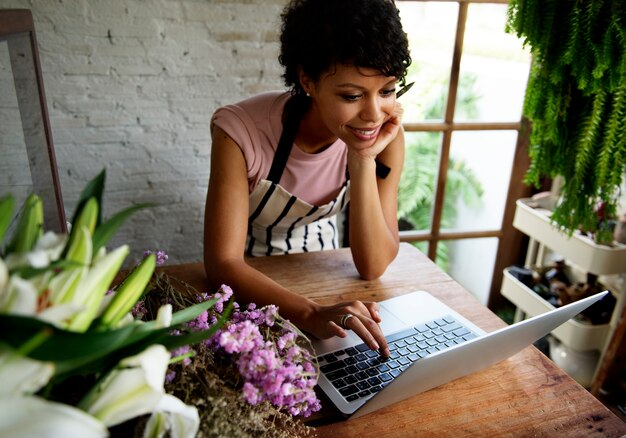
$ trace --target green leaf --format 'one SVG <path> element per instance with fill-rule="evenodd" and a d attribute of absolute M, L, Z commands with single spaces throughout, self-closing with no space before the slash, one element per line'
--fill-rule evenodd
<path fill-rule="evenodd" d="M 3 314 L 0 318 L 0 331 L 3 335 L 3 341 L 15 349 L 26 343 L 41 332 L 50 332 L 48 340 L 27 355 L 33 359 L 61 363 L 81 362 L 86 361 L 109 354 L 124 345 L 124 341 L 135 331 L 135 326 L 129 325 L 118 329 L 99 332 L 88 332 L 80 333 L 62 329 L 40 319 L 15 315 Z"/>
<path fill-rule="evenodd" d="M 620 89 L 626 81 L 626 12 L 624 0 L 595 1 L 528 0 L 510 0 L 507 14 L 507 30 L 516 32 L 531 48 L 533 59 L 524 102 L 524 115 L 532 121 L 530 153 L 531 164 L 524 181 L 538 186 L 544 177 L 562 176 L 564 181 L 561 191 L 561 200 L 550 218 L 570 234 L 581 227 L 593 232 L 598 223 L 594 207 L 598 201 L 604 201 L 607 211 L 616 211 L 619 189 L 626 174 L 626 150 L 623 132 L 625 119 L 619 104 Z"/>
<path fill-rule="evenodd" d="M 41 198 L 31 193 L 25 201 L 16 230 L 11 241 L 7 247 L 7 254 L 12 252 L 21 253 L 27 252 L 31 250 L 43 232 L 43 207 Z"/>
<path fill-rule="evenodd" d="M 47 340 L 29 352 L 27 356 L 37 360 L 54 362 L 57 376 L 61 378 L 89 372 L 101 372 L 118 363 L 120 359 L 139 353 L 152 344 L 161 344 L 170 349 L 203 341 L 212 335 L 228 318 L 232 309 L 232 304 L 228 305 L 217 323 L 209 330 L 187 333 L 175 336 L 170 333 L 175 329 L 186 330 L 184 323 L 196 318 L 199 314 L 213 306 L 216 300 L 208 300 L 175 313 L 172 320 L 177 322 L 170 327 L 158 328 L 154 321 L 143 323 L 136 322 L 114 330 L 91 330 L 81 333 L 62 329 L 36 318 L 13 315 L 0 315 L 0 331 L 3 335 L 3 342 L 17 349 L 42 333 L 46 333 Z"/>
<path fill-rule="evenodd" d="M 190 321 L 200 315 L 204 311 L 212 308 L 219 298 L 215 298 L 187 307 L 176 312 L 172 316 L 172 325 L 177 325 L 186 322 Z"/>
<path fill-rule="evenodd" d="M 14 197 L 9 194 L 0 198 L 0 246 L 1 246 L 4 236 L 12 220 L 13 216 L 15 201 Z"/>
<path fill-rule="evenodd" d="M 207 339 L 215 333 L 218 329 L 222 327 L 229 317 L 233 307 L 231 302 L 224 310 L 224 311 L 216 323 L 207 330 L 191 332 L 183 335 L 175 336 L 170 336 L 162 342 L 159 342 L 171 351 L 176 348 L 187 345 L 194 345 Z"/>
<path fill-rule="evenodd" d="M 83 266 L 81 264 L 71 260 L 64 260 L 58 260 L 51 263 L 47 266 L 39 268 L 35 268 L 30 266 L 21 267 L 16 269 L 12 271 L 12 274 L 17 275 L 26 280 L 37 276 L 49 271 L 53 270 L 71 268 Z"/>
<path fill-rule="evenodd" d="M 99 207 L 97 217 L 96 226 L 101 225 L 102 211 L 102 201 L 106 177 L 106 171 L 104 168 L 97 176 L 87 183 L 80 196 L 72 219 L 72 224 L 76 223 L 81 211 L 90 198 L 95 198 Z"/>
<path fill-rule="evenodd" d="M 214 334 L 228 320 L 233 307 L 230 302 L 216 323 L 207 330 L 187 332 L 179 335 L 172 335 L 172 331 L 176 329 L 183 331 L 188 330 L 183 324 L 198 316 L 201 312 L 213 306 L 212 300 L 192 306 L 194 311 L 186 314 L 184 319 L 179 311 L 174 315 L 179 314 L 175 319 L 181 323 L 163 328 L 157 328 L 153 321 L 142 324 L 133 324 L 134 330 L 125 340 L 122 347 L 107 355 L 82 363 L 75 362 L 57 363 L 57 369 L 61 379 L 72 374 L 83 374 L 89 372 L 105 372 L 112 368 L 123 358 L 135 355 L 141 352 L 151 345 L 158 344 L 164 345 L 170 351 L 181 346 L 192 345 L 204 341 Z"/>
<path fill-rule="evenodd" d="M 213 299 L 202 302 L 185 308 L 173 313 L 172 318 L 171 327 L 178 326 L 194 319 L 200 315 L 204 311 L 212 307 L 219 299 L 214 297 Z M 141 325 L 140 325 L 138 330 L 143 331 L 149 331 L 154 330 L 157 326 L 157 321 L 148 321 Z"/>
<path fill-rule="evenodd" d="M 97 253 L 98 249 L 106 245 L 126 219 L 138 210 L 149 207 L 154 206 L 154 204 L 144 203 L 123 210 L 117 213 L 111 218 L 97 227 L 93 235 L 93 250 L 94 254 Z"/>
<path fill-rule="evenodd" d="M 192 317 L 179 324 L 163 329 L 150 331 L 148 336 L 138 341 L 133 347 L 137 347 L 141 351 L 150 345 L 157 343 L 163 345 L 170 350 L 183 346 L 196 344 L 207 339 L 223 326 L 230 316 L 233 308 L 232 302 L 227 305 L 215 324 L 206 330 L 198 331 L 193 331 L 178 335 L 170 335 L 171 330 L 177 328 L 181 330 L 185 329 L 183 324 L 198 316 L 204 310 L 209 308 L 205 305 L 215 300 L 212 300 L 192 306 L 195 310 Z M 180 311 L 174 315 L 180 314 Z"/>

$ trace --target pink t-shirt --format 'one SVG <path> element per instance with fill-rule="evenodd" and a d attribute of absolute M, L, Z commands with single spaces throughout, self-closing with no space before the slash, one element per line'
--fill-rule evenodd
<path fill-rule="evenodd" d="M 290 93 L 276 91 L 263 93 L 235 104 L 225 106 L 217 110 L 212 117 L 211 123 L 225 131 L 240 147 L 246 161 L 250 193 L 260 181 L 267 178 L 282 130 L 282 115 L 284 106 L 290 95 Z M 345 178 L 347 159 L 347 145 L 339 139 L 320 153 L 312 154 L 304 152 L 294 144 L 279 184 L 290 193 L 313 205 L 321 205 L 334 199 L 340 190 Z"/>

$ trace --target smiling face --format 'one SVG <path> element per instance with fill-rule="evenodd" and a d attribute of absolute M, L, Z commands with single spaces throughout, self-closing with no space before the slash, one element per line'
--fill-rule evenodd
<path fill-rule="evenodd" d="M 373 69 L 338 64 L 330 71 L 321 75 L 319 81 L 313 81 L 303 75 L 301 77 L 301 83 L 305 91 L 310 94 L 312 101 L 311 111 L 307 120 L 310 130 L 329 137 L 338 137 L 350 146 L 357 148 L 365 148 L 371 146 L 376 139 L 382 126 L 390 117 L 396 105 L 395 90 L 396 78 L 385 76 Z"/>

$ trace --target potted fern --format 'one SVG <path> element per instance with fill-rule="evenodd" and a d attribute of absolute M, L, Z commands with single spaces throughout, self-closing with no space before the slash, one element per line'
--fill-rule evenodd
<path fill-rule="evenodd" d="M 613 242 L 612 221 L 616 216 L 619 204 L 620 187 L 626 172 L 626 3 L 622 0 L 590 1 L 532 0 L 511 0 L 509 4 L 507 30 L 524 39 L 524 44 L 531 46 L 533 59 L 524 105 L 524 115 L 530 119 L 532 126 L 530 151 L 531 165 L 526 175 L 526 182 L 539 186 L 542 178 L 562 178 L 559 200 L 551 216 L 552 222 L 571 235 L 576 230 L 592 234 L 597 243 L 604 244 Z"/>

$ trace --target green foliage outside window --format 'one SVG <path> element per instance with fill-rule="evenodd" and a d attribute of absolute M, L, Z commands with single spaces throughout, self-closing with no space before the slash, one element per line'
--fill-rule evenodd
<path fill-rule="evenodd" d="M 439 133 L 428 132 L 417 135 L 406 133 L 406 151 L 404 167 L 398 191 L 398 216 L 401 229 L 429 230 L 434 205 L 441 139 Z M 482 185 L 473 172 L 465 163 L 451 158 L 449 164 L 441 225 L 442 229 L 454 227 L 457 217 L 457 202 L 461 197 L 466 205 L 478 206 L 483 192 Z M 474 117 L 477 111 L 477 96 L 474 90 L 475 77 L 464 76 L 459 85 L 459 96 L 456 114 L 457 119 Z M 446 92 L 444 81 L 438 78 L 438 83 L 434 83 L 429 86 L 421 84 L 419 88 L 425 93 L 435 89 L 440 90 L 424 109 L 424 119 L 431 120 L 440 117 L 444 109 Z M 448 242 L 444 241 L 438 244 L 436 261 L 441 268 L 447 269 L 449 258 Z M 425 242 L 418 242 L 416 246 L 425 252 Z"/>

